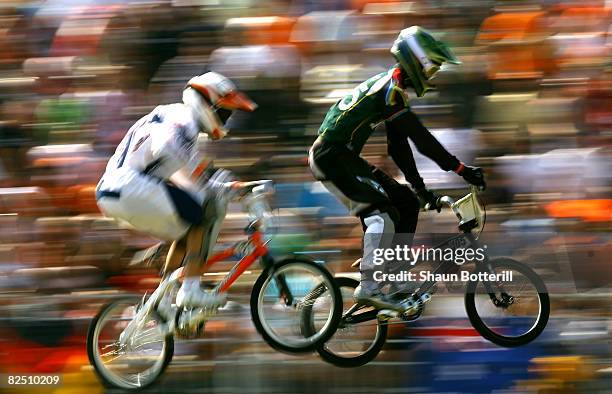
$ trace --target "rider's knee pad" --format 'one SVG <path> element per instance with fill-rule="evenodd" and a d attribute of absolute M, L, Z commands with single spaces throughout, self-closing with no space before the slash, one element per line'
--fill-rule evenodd
<path fill-rule="evenodd" d="M 400 219 L 400 213 L 396 207 L 390 204 L 386 204 L 382 205 L 378 204 L 379 205 L 373 205 L 366 209 L 365 209 L 358 213 L 358 217 L 359 217 L 361 221 L 365 232 L 366 225 L 364 219 L 368 217 L 380 214 L 386 214 L 396 226 Z"/>
<path fill-rule="evenodd" d="M 385 233 L 390 234 L 395 232 L 395 228 L 398 224 L 399 216 L 396 210 L 392 207 L 387 207 L 387 209 L 377 209 L 360 216 L 365 233 Z"/>
<path fill-rule="evenodd" d="M 202 213 L 203 219 L 206 223 L 206 221 L 214 220 L 216 216 L 216 210 L 215 203 L 212 199 L 208 198 L 204 202 L 202 206 Z"/>
<path fill-rule="evenodd" d="M 393 237 L 395 233 L 395 224 L 388 212 L 383 212 L 376 210 L 366 216 L 362 217 L 362 222 L 364 226 L 363 251 L 363 256 L 360 263 L 360 269 L 362 276 L 362 284 L 369 281 L 372 289 L 378 286 L 371 281 L 373 272 L 380 263 L 375 260 L 377 251 L 391 247 Z"/>

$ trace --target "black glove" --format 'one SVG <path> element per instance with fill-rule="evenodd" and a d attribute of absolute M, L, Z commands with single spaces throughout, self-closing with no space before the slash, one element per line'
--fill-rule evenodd
<path fill-rule="evenodd" d="M 475 167 L 463 165 L 463 168 L 457 173 L 462 176 L 465 181 L 473 185 L 478 186 L 480 190 L 486 190 L 486 183 L 484 177 L 484 173 L 482 169 L 478 167 Z"/>
<path fill-rule="evenodd" d="M 430 210 L 437 210 L 437 212 L 441 212 L 441 205 L 438 204 L 439 196 L 435 193 L 428 189 L 424 187 L 417 190 L 417 195 L 423 202 L 425 209 Z"/>

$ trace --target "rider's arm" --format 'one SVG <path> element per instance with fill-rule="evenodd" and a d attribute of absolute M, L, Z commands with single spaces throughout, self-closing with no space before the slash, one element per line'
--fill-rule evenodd
<path fill-rule="evenodd" d="M 205 186 L 212 176 L 217 170 L 211 161 L 207 159 L 202 155 L 196 152 L 187 163 L 187 164 L 174 173 L 169 179 L 177 186 L 193 190 L 198 190 Z"/>
<path fill-rule="evenodd" d="M 399 133 L 391 131 L 390 128 L 387 128 L 387 143 L 388 153 L 404 175 L 405 179 L 417 190 L 421 189 L 425 187 L 423 180 L 418 171 L 410 145 L 406 137 Z"/>
<path fill-rule="evenodd" d="M 409 109 L 405 108 L 385 122 L 389 133 L 393 133 L 403 139 L 410 138 L 414 143 L 419 152 L 436 162 L 440 168 L 446 171 L 454 171 L 461 165 L 460 161 L 454 156 L 450 154 L 419 120 L 415 114 Z"/>
<path fill-rule="evenodd" d="M 197 150 L 197 133 L 190 132 L 188 128 L 174 123 L 170 128 L 166 125 L 161 125 L 158 129 L 151 133 L 151 153 L 154 160 L 158 160 L 166 162 L 174 168 L 178 169 L 186 166 L 193 158 Z"/>
<path fill-rule="evenodd" d="M 193 192 L 197 192 L 201 188 L 198 184 L 196 180 L 194 180 L 189 171 L 185 166 L 171 175 L 169 179 L 173 184 L 182 189 L 189 190 Z"/>

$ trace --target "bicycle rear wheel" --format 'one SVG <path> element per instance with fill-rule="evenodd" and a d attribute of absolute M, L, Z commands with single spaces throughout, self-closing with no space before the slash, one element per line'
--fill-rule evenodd
<path fill-rule="evenodd" d="M 114 301 L 104 306 L 90 324 L 87 341 L 87 349 L 89 360 L 98 376 L 106 386 L 124 389 L 141 389 L 150 385 L 161 375 L 171 360 L 174 352 L 173 336 L 165 334 L 161 328 L 162 321 L 158 315 L 149 316 L 140 328 L 129 339 L 122 344 L 119 340 L 120 335 L 130 322 L 134 318 L 139 300 L 134 298 L 126 298 Z"/>
<path fill-rule="evenodd" d="M 364 365 L 376 358 L 384 345 L 387 337 L 387 325 L 375 318 L 367 321 L 356 323 L 350 323 L 343 316 L 335 333 L 328 341 L 318 347 L 317 351 L 323 360 L 336 366 L 350 368 Z M 354 291 L 359 284 L 357 280 L 340 276 L 336 282 L 341 291 L 344 304 L 344 311 L 354 306 L 353 295 Z M 303 318 L 303 330 L 309 333 L 312 329 L 312 317 L 309 310 L 305 307 Z M 368 307 L 350 315 L 358 317 L 360 313 L 371 311 L 373 309 Z"/>
<path fill-rule="evenodd" d="M 254 324 L 260 334 L 269 345 L 278 350 L 293 353 L 305 352 L 313 350 L 332 336 L 338 325 L 342 310 L 342 300 L 340 292 L 331 274 L 324 268 L 310 260 L 293 258 L 284 260 L 265 270 L 255 283 L 251 297 L 251 311 Z M 301 311 L 306 307 L 312 308 L 314 326 L 313 331 L 305 336 L 301 329 Z"/>
<path fill-rule="evenodd" d="M 499 274 L 503 272 L 511 273 L 512 277 L 500 285 L 494 281 L 484 281 L 474 280 L 467 283 L 465 298 L 465 305 L 468 316 L 474 328 L 485 338 L 498 345 L 506 347 L 514 347 L 526 344 L 538 337 L 546 326 L 550 312 L 550 302 L 546 287 L 543 281 L 532 269 L 525 265 L 509 258 L 497 258 L 490 261 L 494 273 Z"/>

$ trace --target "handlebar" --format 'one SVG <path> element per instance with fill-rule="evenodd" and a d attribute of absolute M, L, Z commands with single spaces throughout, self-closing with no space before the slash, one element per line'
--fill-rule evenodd
<path fill-rule="evenodd" d="M 459 221 L 459 228 L 463 231 L 469 231 L 480 226 L 481 232 L 484 227 L 484 224 L 486 220 L 486 211 L 483 205 L 480 204 L 478 199 L 477 194 L 480 189 L 476 186 L 472 185 L 468 194 L 457 200 L 449 196 L 442 196 L 437 199 L 436 204 L 436 208 L 440 208 L 444 205 L 449 207 L 453 212 Z M 425 209 L 431 208 L 426 205 Z"/>
<path fill-rule="evenodd" d="M 440 196 L 437 200 L 436 204 L 436 208 L 446 206 L 452 208 L 456 201 L 455 199 L 447 195 L 443 195 L 445 196 Z M 470 192 L 469 194 L 477 195 L 479 191 L 483 190 L 477 186 L 471 185 L 469 187 Z M 429 203 L 425 205 L 425 210 L 430 210 L 431 208 Z"/>
<path fill-rule="evenodd" d="M 439 197 L 436 202 L 436 206 L 432 207 L 430 203 L 425 204 L 423 208 L 424 211 L 435 210 L 444 206 L 448 206 L 449 208 L 453 208 L 452 207 L 455 202 L 455 201 L 452 197 L 445 195 Z"/>
<path fill-rule="evenodd" d="M 437 200 L 436 204 L 436 208 L 440 208 L 444 206 L 447 206 L 452 209 L 455 214 L 460 218 L 462 218 L 455 204 L 457 201 L 449 195 L 443 195 L 445 196 L 440 196 Z M 470 191 L 469 195 L 477 195 L 478 191 L 481 190 L 478 186 L 470 185 L 469 189 Z M 429 203 L 424 206 L 425 210 L 430 210 L 432 209 Z"/>
<path fill-rule="evenodd" d="M 272 180 L 261 180 L 250 182 L 237 182 L 234 186 L 239 190 L 239 194 L 242 196 L 241 200 L 248 213 L 251 218 L 251 222 L 250 226 L 265 231 L 272 225 L 273 215 L 269 204 L 268 197 L 274 193 L 274 185 Z"/>

